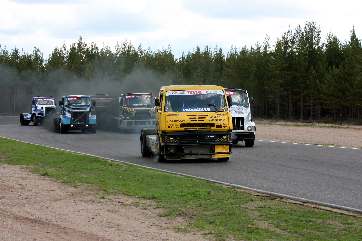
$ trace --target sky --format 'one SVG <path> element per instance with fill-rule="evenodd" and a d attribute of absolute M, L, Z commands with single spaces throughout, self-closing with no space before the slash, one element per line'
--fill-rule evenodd
<path fill-rule="evenodd" d="M 137 46 L 141 44 L 145 48 L 149 47 L 154 50 L 171 47 L 176 56 L 193 49 L 197 46 L 223 47 L 226 51 L 232 47 L 254 46 L 257 42 L 262 43 L 267 36 L 272 44 L 285 32 L 290 28 L 294 28 L 308 21 L 314 21 L 320 26 L 323 38 L 330 32 L 334 34 L 343 42 L 347 40 L 354 25 L 358 37 L 362 37 L 362 1 L 354 0 L 335 1 L 329 0 L 255 0 L 251 1 L 243 0 L 41 0 L 0 0 L 0 45 L 9 49 L 16 47 L 27 52 L 31 51 L 35 45 L 44 53 L 46 59 L 53 49 L 64 44 L 68 45 L 77 41 L 81 35 L 86 42 L 95 42 L 99 47 L 106 46 L 115 47 L 118 42 L 129 41 Z"/>

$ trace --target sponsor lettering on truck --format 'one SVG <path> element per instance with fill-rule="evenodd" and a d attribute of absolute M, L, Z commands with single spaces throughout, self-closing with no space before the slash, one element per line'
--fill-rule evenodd
<path fill-rule="evenodd" d="M 143 129 L 140 136 L 141 148 L 141 152 L 143 157 L 158 155 L 159 161 L 171 160 L 194 159 L 211 159 L 223 161 L 227 161 L 231 154 L 231 142 L 232 120 L 228 105 L 228 100 L 223 87 L 212 85 L 171 85 L 160 88 L 159 96 L 155 99 L 156 113 L 156 128 L 152 129 Z"/>
<path fill-rule="evenodd" d="M 251 108 L 248 93 L 246 90 L 239 89 L 233 88 L 228 88 L 230 89 L 225 89 L 226 93 L 231 99 L 230 110 L 232 117 L 233 130 L 232 133 L 232 143 L 236 144 L 240 141 L 244 141 L 246 147 L 253 147 L 255 140 L 256 128 L 255 123 L 252 118 Z"/>

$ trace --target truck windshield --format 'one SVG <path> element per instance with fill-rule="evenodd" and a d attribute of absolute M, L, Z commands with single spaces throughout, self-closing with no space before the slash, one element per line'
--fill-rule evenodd
<path fill-rule="evenodd" d="M 81 97 L 77 96 L 72 97 L 74 96 L 70 97 L 68 97 L 66 98 L 66 102 L 65 104 L 70 106 L 73 105 L 90 105 L 90 97 L 85 96 Z"/>
<path fill-rule="evenodd" d="M 126 98 L 126 105 L 129 107 L 151 107 L 152 103 L 151 99 L 152 99 L 151 95 L 128 95 L 124 98 Z"/>
<path fill-rule="evenodd" d="M 220 90 L 186 90 L 184 91 L 170 91 L 166 93 L 166 99 L 165 112 L 207 112 L 224 111 L 225 104 L 224 92 Z"/>
<path fill-rule="evenodd" d="M 228 91 L 227 94 L 231 96 L 231 100 L 232 100 L 231 106 L 241 106 L 247 108 L 249 107 L 249 101 L 248 97 L 246 93 L 241 91 Z"/>
<path fill-rule="evenodd" d="M 54 105 L 54 100 L 52 99 L 35 99 L 37 105 Z"/>

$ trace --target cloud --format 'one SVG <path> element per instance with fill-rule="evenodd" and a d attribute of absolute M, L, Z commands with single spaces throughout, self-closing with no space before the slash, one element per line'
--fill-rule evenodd
<path fill-rule="evenodd" d="M 252 1 L 246 0 L 225 0 L 221 1 L 217 0 L 200 0 L 196 1 L 190 0 L 184 0 L 184 6 L 188 9 L 196 13 L 201 14 L 207 17 L 218 18 L 241 19 L 253 19 L 262 18 L 279 17 L 297 18 L 302 16 L 306 14 L 306 9 L 301 8 L 300 4 L 296 3 L 292 1 L 272 0 L 256 0 Z"/>
<path fill-rule="evenodd" d="M 18 47 L 31 52 L 34 45 L 42 49 L 46 58 L 54 47 L 75 42 L 81 35 L 86 42 L 94 42 L 101 46 L 108 45 L 112 47 L 125 40 L 131 41 L 135 44 L 155 49 L 164 48 L 171 45 L 177 56 L 192 49 L 197 45 L 202 47 L 207 45 L 211 47 L 218 46 L 227 49 L 233 46 L 240 47 L 253 45 L 257 42 L 262 42 L 267 34 L 273 42 L 290 28 L 295 28 L 298 24 L 302 25 L 307 21 L 315 21 L 320 25 L 323 35 L 333 31 L 342 41 L 347 40 L 354 24 L 358 37 L 362 33 L 362 15 L 358 12 L 362 5 L 359 1 L 345 0 L 342 5 L 340 2 L 323 0 L 318 1 L 308 0 L 256 0 L 252 1 L 240 0 L 171 0 L 64 0 L 2 0 L 0 14 L 0 44 L 9 48 Z"/>

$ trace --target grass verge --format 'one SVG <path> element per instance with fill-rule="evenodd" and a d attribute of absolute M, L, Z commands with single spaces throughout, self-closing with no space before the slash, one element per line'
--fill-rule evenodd
<path fill-rule="evenodd" d="M 218 240 L 228 240 L 232 239 L 243 240 L 361 240 L 362 234 L 362 218 L 345 215 L 298 205 L 267 197 L 256 196 L 238 189 L 226 187 L 201 180 L 173 175 L 130 165 L 110 162 L 97 158 L 60 151 L 48 148 L 9 140 L 0 138 L 0 163 L 29 166 L 34 172 L 74 186 L 85 184 L 90 185 L 101 191 L 106 195 L 122 194 L 154 201 L 157 205 L 165 210 L 163 215 L 168 217 L 180 216 L 186 218 L 188 222 L 186 229 L 196 229 L 211 235 Z"/>

